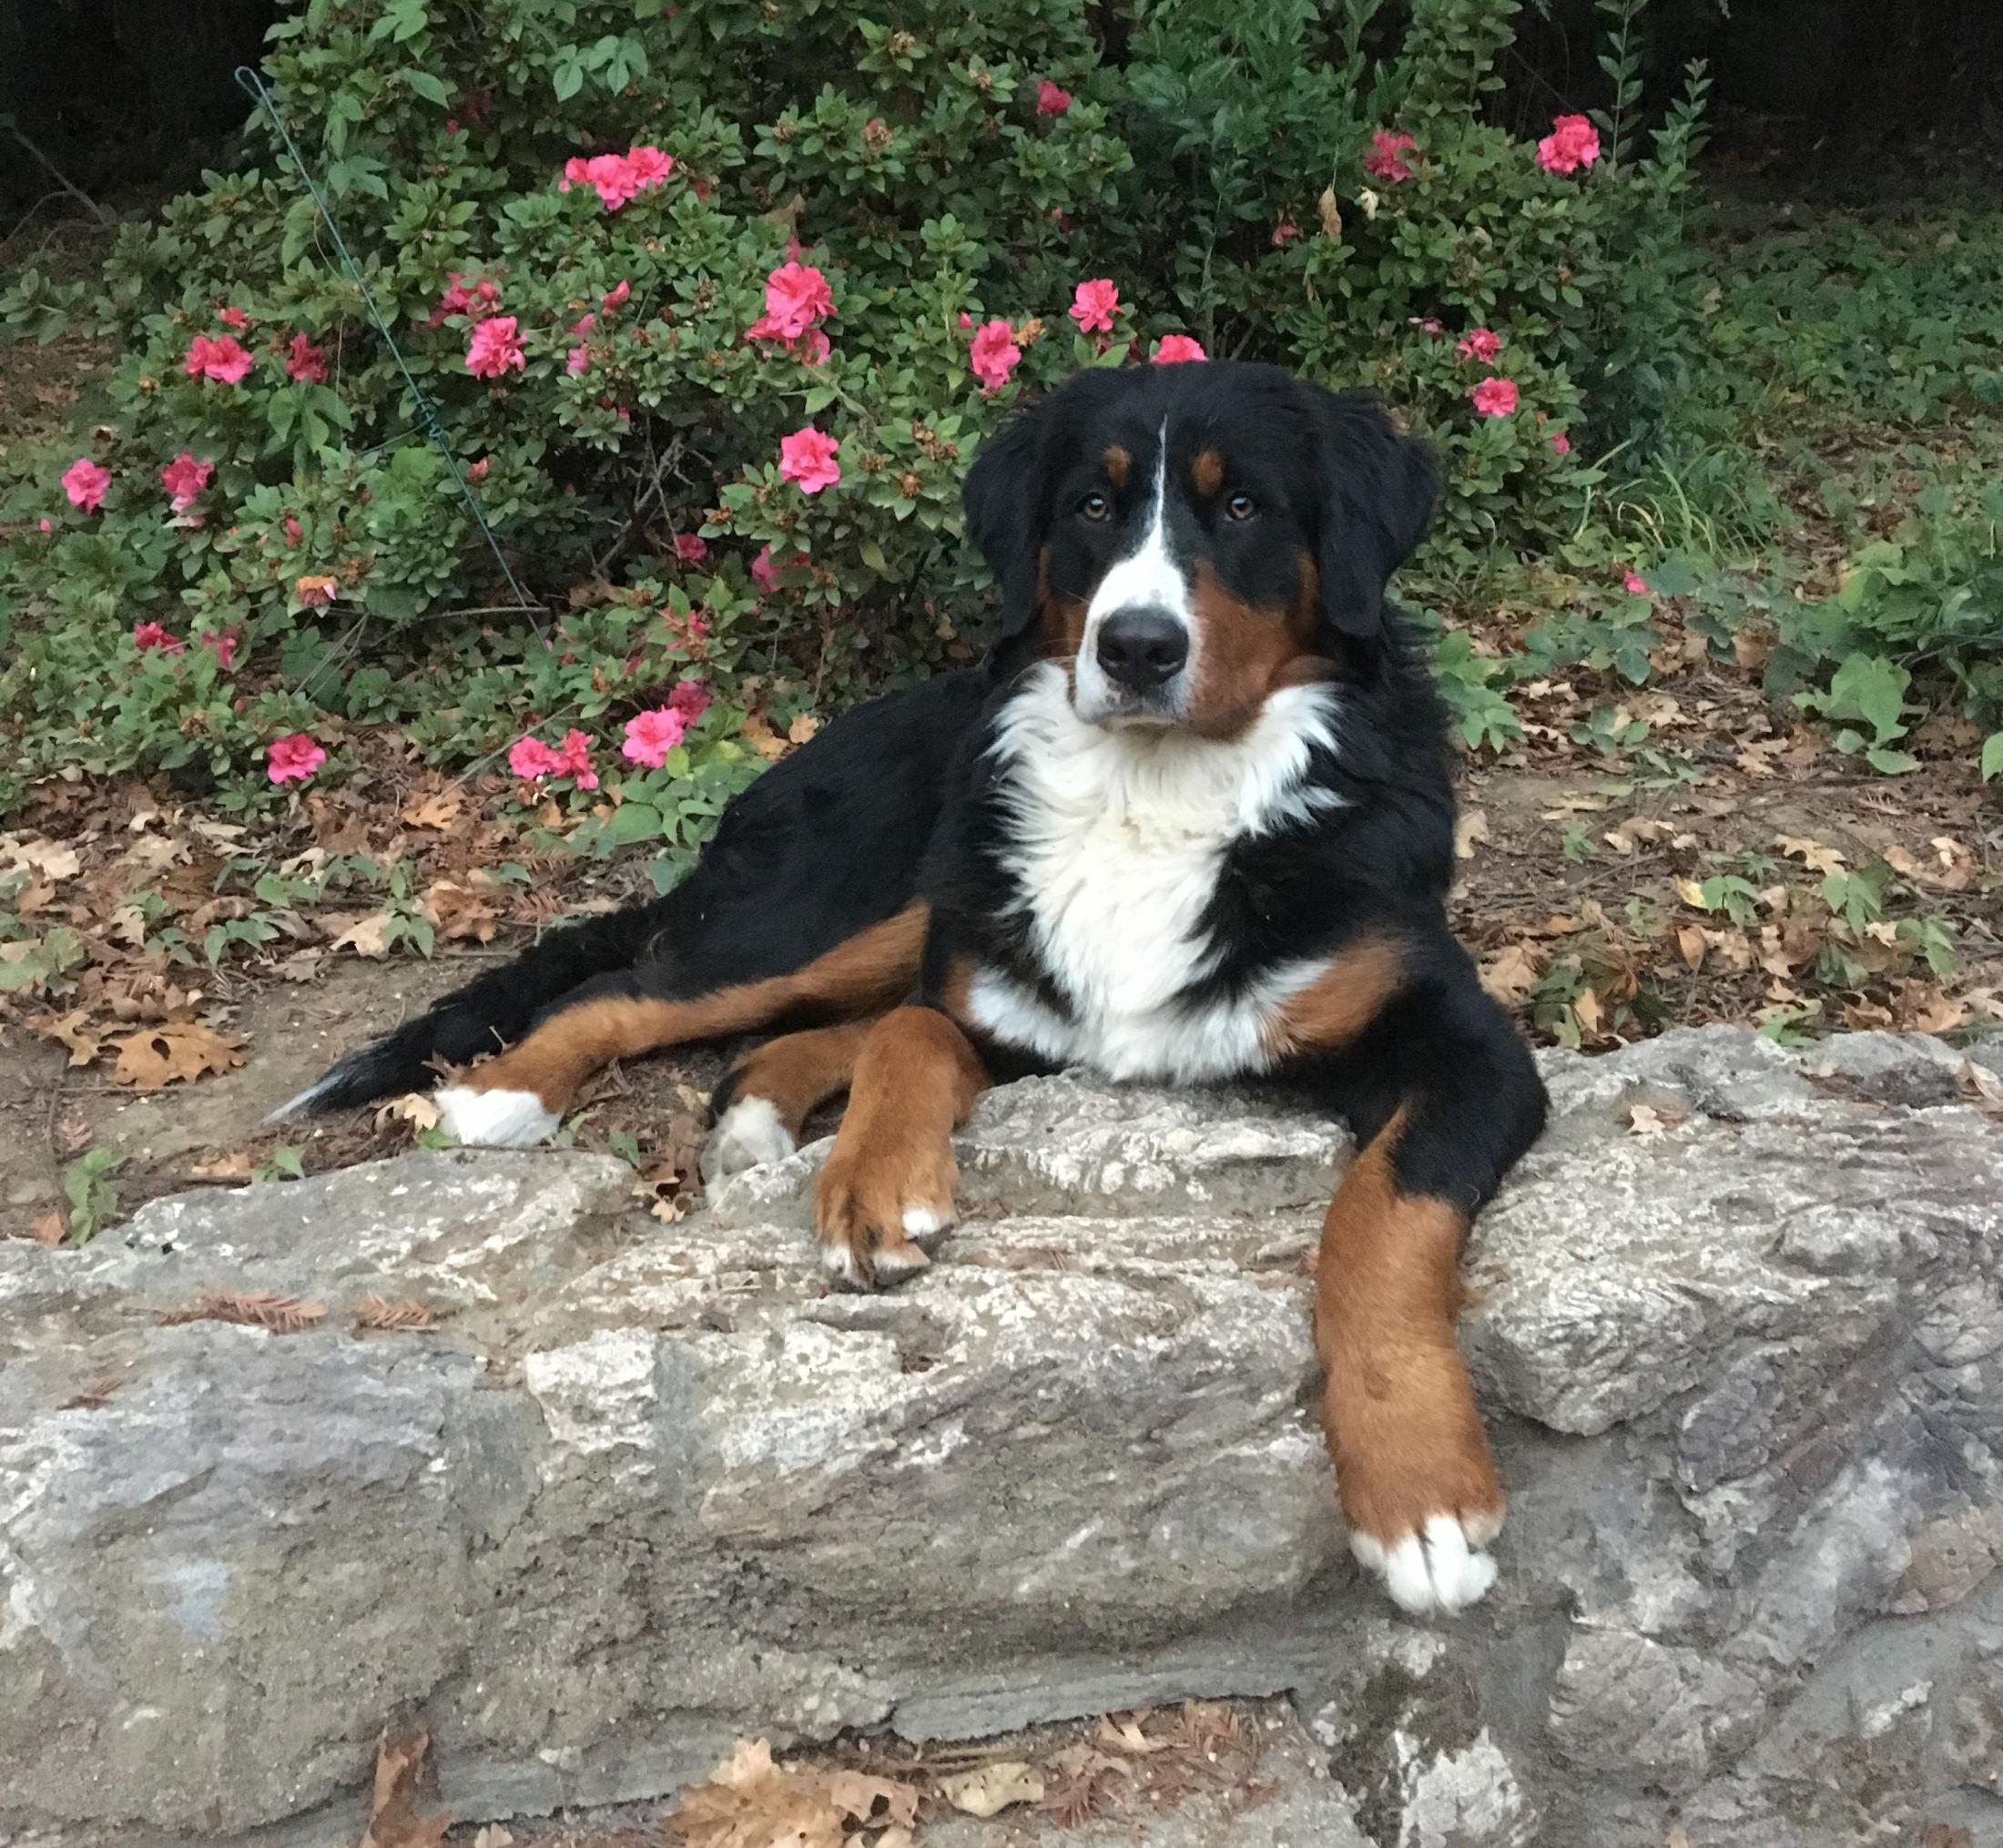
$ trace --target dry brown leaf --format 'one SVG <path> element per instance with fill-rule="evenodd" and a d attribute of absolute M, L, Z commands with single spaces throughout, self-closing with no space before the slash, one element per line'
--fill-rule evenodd
<path fill-rule="evenodd" d="M 439 790 L 413 795 L 399 813 L 402 820 L 413 827 L 440 831 L 452 828 L 459 819 L 465 804 L 465 791 L 455 784 Z"/>
<path fill-rule="evenodd" d="M 386 1731 L 380 1740 L 369 1823 L 360 1848 L 437 1848 L 451 1823 L 446 1813 L 419 1814 L 418 1775 L 430 1746 L 429 1733 L 419 1728 L 392 1740 Z"/>
<path fill-rule="evenodd" d="M 47 1245 L 60 1244 L 67 1231 L 67 1222 L 60 1210 L 51 1210 L 35 1220 L 30 1225 L 27 1236 L 35 1242 Z"/>
<path fill-rule="evenodd" d="M 748 744 L 760 756 L 774 762 L 786 756 L 791 746 L 775 733 L 760 714 L 749 714 L 737 728 L 740 740 Z"/>
<path fill-rule="evenodd" d="M 817 734 L 820 726 L 820 721 L 811 714 L 803 713 L 795 716 L 788 727 L 787 739 L 793 745 L 802 745 L 811 740 Z"/>
<path fill-rule="evenodd" d="M 198 1164 L 190 1172 L 198 1179 L 219 1181 L 249 1181 L 253 1173 L 253 1163 L 249 1152 L 239 1152 L 226 1155 L 212 1158 Z"/>
<path fill-rule="evenodd" d="M 86 1010 L 76 1010 L 62 1015 L 45 1014 L 31 1018 L 27 1023 L 32 1031 L 66 1047 L 69 1052 L 68 1066 L 73 1069 L 87 1066 L 97 1058 L 101 1043 L 97 1036 L 85 1031 Z"/>
<path fill-rule="evenodd" d="M 1961 1073 L 1965 1089 L 1971 1094 L 1972 1100 L 1984 1113 L 2003 1122 L 2003 1074 L 1972 1061 L 1967 1061 Z"/>
<path fill-rule="evenodd" d="M 1161 1749 L 1161 1742 L 1151 1739 L 1143 1731 L 1136 1719 L 1131 1715 L 1124 1718 L 1111 1715 L 1101 1719 L 1095 1735 L 1102 1743 L 1134 1755 L 1149 1755 Z"/>
<path fill-rule="evenodd" d="M 117 1042 L 118 1057 L 113 1072 L 114 1081 L 150 1092 L 177 1081 L 189 1082 L 208 1073 L 226 1071 L 243 1065 L 242 1042 L 196 1021 L 180 1021 L 153 1026 Z"/>
<path fill-rule="evenodd" d="M 390 952 L 389 931 L 394 921 L 394 914 L 386 909 L 364 918 L 341 932 L 332 942 L 332 949 L 350 948 L 359 956 L 371 960 L 385 960 Z"/>
<path fill-rule="evenodd" d="M 1481 984 L 1490 995 L 1506 1006 L 1520 1002 L 1535 990 L 1542 972 L 1537 953 L 1524 944 L 1514 942 L 1483 961 L 1480 970 Z"/>
<path fill-rule="evenodd" d="M 158 1318 L 163 1325 L 178 1325 L 205 1319 L 263 1327 L 274 1333 L 297 1333 L 315 1325 L 326 1316 L 324 1305 L 272 1292 L 226 1292 L 210 1290 L 190 1305 L 164 1314 Z"/>
<path fill-rule="evenodd" d="M 1681 926 L 1676 929 L 1675 935 L 1679 953 L 1687 967 L 1693 972 L 1701 968 L 1706 949 L 1705 935 L 1700 928 L 1693 926 Z"/>
<path fill-rule="evenodd" d="M 1841 871 L 1846 863 L 1843 852 L 1813 838 L 1779 835 L 1774 838 L 1784 854 L 1801 859 L 1811 870 L 1826 875 Z"/>
<path fill-rule="evenodd" d="M 449 940 L 471 939 L 483 944 L 493 939 L 498 927 L 497 916 L 483 888 L 442 879 L 432 885 L 425 896 L 421 909 L 441 936 Z"/>
<path fill-rule="evenodd" d="M 388 1332 L 420 1332 L 432 1329 L 451 1313 L 409 1298 L 390 1299 L 372 1294 L 362 1296 L 356 1305 L 354 1321 L 355 1329 Z"/>
<path fill-rule="evenodd" d="M 1477 845 L 1490 842 L 1490 831 L 1485 810 L 1472 809 L 1462 813 L 1458 819 L 1454 836 L 1455 854 L 1458 858 L 1465 860 L 1472 858 Z"/>
<path fill-rule="evenodd" d="M 910 1785 L 852 1772 L 829 1773 L 775 1765 L 767 1741 L 741 1741 L 705 1783 L 684 1790 L 677 1812 L 665 1822 L 664 1828 L 689 1848 L 842 1848 L 853 1823 L 910 1828 L 915 1821 L 920 1792 Z"/>
<path fill-rule="evenodd" d="M 45 839 L 22 840 L 8 837 L 0 841 L 0 853 L 13 865 L 28 867 L 45 881 L 56 883 L 76 876 L 81 868 L 80 856 L 75 848 L 56 841 Z"/>
<path fill-rule="evenodd" d="M 326 954 L 324 949 L 315 947 L 299 949 L 281 959 L 276 966 L 277 972 L 283 980 L 296 983 L 312 982 L 320 979 Z"/>
<path fill-rule="evenodd" d="M 407 1122 L 417 1132 L 422 1132 L 435 1129 L 442 1121 L 441 1112 L 429 1095 L 412 1092 L 391 1099 L 375 1108 L 372 1118 L 372 1126 L 379 1129 L 394 1120 Z"/>
<path fill-rule="evenodd" d="M 989 1818 L 1015 1804 L 1042 1802 L 1044 1793 L 1043 1780 L 1031 1765 L 1020 1761 L 1004 1761 L 939 1781 L 939 1793 L 957 1810 L 981 1818 Z"/>
<path fill-rule="evenodd" d="M 1599 995 L 1589 987 L 1581 992 L 1571 1004 L 1571 1010 L 1583 1031 L 1589 1034 L 1597 1035 L 1601 1031 L 1603 1020 L 1603 1007 Z"/>
<path fill-rule="evenodd" d="M 1965 890 L 1974 876 L 1975 863 L 1971 850 L 1953 838 L 1942 836 L 1930 840 L 1936 863 L 1928 864 L 1897 845 L 1886 848 L 1884 857 L 1887 864 L 1903 877 L 1944 890 Z"/>
<path fill-rule="evenodd" d="M 515 1839 L 508 1829 L 496 1823 L 482 1826 L 473 1838 L 473 1848 L 514 1848 Z"/>
<path fill-rule="evenodd" d="M 1340 240 L 1343 226 L 1337 198 L 1332 186 L 1325 188 L 1317 198 L 1317 215 L 1324 235 L 1332 239 Z"/>

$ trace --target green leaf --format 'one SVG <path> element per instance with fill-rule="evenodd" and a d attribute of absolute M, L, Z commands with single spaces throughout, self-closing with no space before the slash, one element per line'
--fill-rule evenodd
<path fill-rule="evenodd" d="M 1983 780 L 1989 781 L 2003 776 L 2003 730 L 1993 734 L 1986 740 L 1980 757 L 1980 771 Z"/>
<path fill-rule="evenodd" d="M 449 93 L 443 80 L 432 74 L 408 68 L 399 73 L 407 87 L 416 94 L 442 107 L 449 103 Z"/>
<path fill-rule="evenodd" d="M 666 831 L 663 817 L 659 810 L 645 803 L 628 802 L 622 805 L 614 814 L 605 830 L 606 835 L 613 844 L 623 845 L 657 838 Z"/>
<path fill-rule="evenodd" d="M 1865 753 L 1866 760 L 1881 774 L 1891 775 L 1906 774 L 1919 767 L 1918 760 L 1907 753 L 1874 745 Z"/>

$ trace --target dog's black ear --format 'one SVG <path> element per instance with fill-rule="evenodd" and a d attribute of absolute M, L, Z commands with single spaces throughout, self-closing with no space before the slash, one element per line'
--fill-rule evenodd
<path fill-rule="evenodd" d="M 1379 633 L 1385 591 L 1393 574 L 1412 554 L 1425 535 L 1438 497 L 1439 480 L 1436 460 L 1427 445 L 1398 432 L 1374 399 L 1362 392 L 1332 393 L 1316 389 L 1321 528 L 1317 553 L 1323 620 L 1343 636 L 1366 640 Z"/>
<path fill-rule="evenodd" d="M 1022 634 L 1034 614 L 1047 473 L 1045 455 L 1051 415 L 1049 399 L 1017 411 L 1010 421 L 981 446 L 965 480 L 962 494 L 967 533 L 995 576 L 1001 595 L 1001 624 L 995 640 L 998 645 Z"/>

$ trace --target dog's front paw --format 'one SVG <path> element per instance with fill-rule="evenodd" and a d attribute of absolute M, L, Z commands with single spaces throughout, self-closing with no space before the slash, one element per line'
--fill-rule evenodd
<path fill-rule="evenodd" d="M 898 1283 L 929 1264 L 925 1244 L 934 1242 L 955 1224 L 958 1171 L 948 1142 L 934 1150 L 873 1147 L 869 1137 L 839 1137 L 817 1184 L 816 1223 L 826 1272 L 839 1287 L 863 1289 Z"/>
<path fill-rule="evenodd" d="M 561 1119 L 533 1092 L 448 1085 L 434 1092 L 432 1101 L 439 1112 L 441 1126 L 460 1143 L 472 1146 L 529 1147 L 550 1139 L 560 1126 Z"/>
<path fill-rule="evenodd" d="M 756 1166 L 781 1162 L 797 1152 L 798 1142 L 771 1102 L 757 1096 L 744 1096 L 732 1102 L 717 1121 L 700 1157 L 701 1176 L 707 1186 Z"/>
<path fill-rule="evenodd" d="M 1452 1614 L 1476 1603 L 1495 1583 L 1497 1565 L 1488 1550 L 1503 1526 L 1507 1508 L 1463 1366 L 1451 1345 L 1416 1352 L 1377 1353 L 1331 1370 L 1324 1416 L 1354 1555 L 1401 1609 L 1417 1615 Z"/>

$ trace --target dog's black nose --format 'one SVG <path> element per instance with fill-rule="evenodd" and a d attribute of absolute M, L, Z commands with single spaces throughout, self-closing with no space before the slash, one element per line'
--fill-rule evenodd
<path fill-rule="evenodd" d="M 1160 609 L 1143 607 L 1122 610 L 1108 618 L 1100 631 L 1096 652 L 1100 666 L 1113 682 L 1135 692 L 1145 692 L 1164 684 L 1185 665 L 1189 653 L 1188 631 L 1178 620 Z"/>

